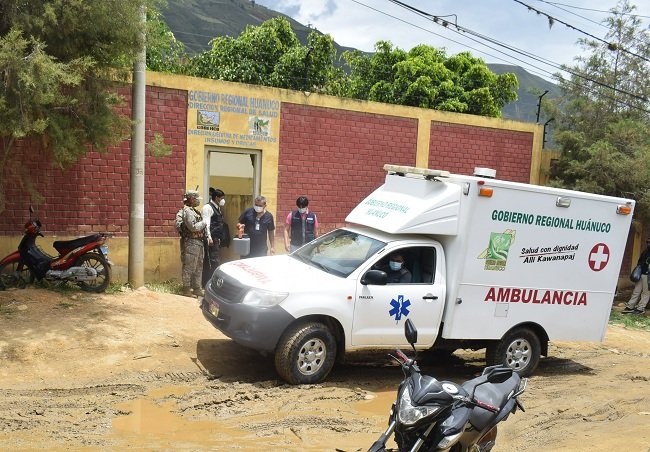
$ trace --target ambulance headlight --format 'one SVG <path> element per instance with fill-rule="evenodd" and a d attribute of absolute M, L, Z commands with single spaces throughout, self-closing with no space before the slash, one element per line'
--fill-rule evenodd
<path fill-rule="evenodd" d="M 406 426 L 410 426 L 415 424 L 421 420 L 433 415 L 440 410 L 440 406 L 435 405 L 421 406 L 417 406 L 413 405 L 408 387 L 404 387 L 399 399 L 397 409 L 399 422 Z"/>
<path fill-rule="evenodd" d="M 269 307 L 274 306 L 286 299 L 289 294 L 285 292 L 276 292 L 253 288 L 251 288 L 244 297 L 242 301 L 243 304 L 251 306 L 264 307 Z"/>

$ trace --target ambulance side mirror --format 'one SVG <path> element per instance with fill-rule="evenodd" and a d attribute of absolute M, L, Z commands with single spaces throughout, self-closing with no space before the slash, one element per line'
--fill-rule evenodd
<path fill-rule="evenodd" d="M 379 270 L 371 269 L 362 276 L 361 283 L 363 285 L 387 285 L 387 276 L 386 272 Z"/>

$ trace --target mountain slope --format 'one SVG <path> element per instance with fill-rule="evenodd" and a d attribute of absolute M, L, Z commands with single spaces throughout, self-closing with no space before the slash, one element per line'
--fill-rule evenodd
<path fill-rule="evenodd" d="M 300 41 L 305 44 L 312 29 L 279 12 L 269 9 L 250 0 L 168 0 L 168 6 L 162 13 L 167 24 L 178 40 L 183 42 L 190 54 L 198 53 L 209 48 L 209 41 L 217 36 L 238 36 L 248 25 L 257 26 L 273 17 L 282 16 L 287 18 Z M 538 96 L 548 89 L 547 99 L 560 96 L 560 90 L 556 85 L 542 78 L 529 73 L 520 67 L 502 64 L 488 64 L 489 68 L 497 74 L 508 72 L 515 73 L 519 80 L 518 100 L 506 106 L 503 110 L 503 118 L 531 122 L 536 122 Z M 334 43 L 338 53 L 352 49 Z M 542 115 L 539 122 L 546 122 Z"/>

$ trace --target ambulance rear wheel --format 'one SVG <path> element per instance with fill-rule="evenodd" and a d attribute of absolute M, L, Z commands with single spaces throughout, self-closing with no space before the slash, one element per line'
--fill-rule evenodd
<path fill-rule="evenodd" d="M 331 371 L 335 361 L 337 350 L 336 340 L 325 324 L 313 322 L 296 325 L 285 332 L 279 341 L 275 356 L 275 364 L 276 370 L 282 379 L 291 384 L 314 384 L 323 381 Z"/>
<path fill-rule="evenodd" d="M 503 365 L 511 368 L 518 373 L 522 378 L 531 375 L 539 363 L 541 352 L 541 346 L 540 341 L 536 334 L 531 330 L 527 328 L 518 328 L 509 332 L 499 341 L 489 345 L 486 350 L 486 361 L 487 365 Z"/>

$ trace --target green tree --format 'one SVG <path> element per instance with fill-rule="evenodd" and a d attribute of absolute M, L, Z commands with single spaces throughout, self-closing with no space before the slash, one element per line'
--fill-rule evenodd
<path fill-rule="evenodd" d="M 169 28 L 159 11 L 150 7 L 147 11 L 147 31 L 146 54 L 146 66 L 148 70 L 160 72 L 181 73 L 185 72 L 185 65 L 189 58 L 185 50 L 184 44 L 176 39 L 173 33 Z"/>
<path fill-rule="evenodd" d="M 576 64 L 568 69 L 573 73 L 568 79 L 558 75 L 559 82 L 564 94 L 560 99 L 547 105 L 549 112 L 555 119 L 555 140 L 561 151 L 561 157 L 551 172 L 551 184 L 563 187 L 607 195 L 631 197 L 637 201 L 637 217 L 650 219 L 650 114 L 649 110 L 650 86 L 650 41 L 638 17 L 634 15 L 635 8 L 626 0 L 621 0 L 603 23 L 610 29 L 603 42 L 591 39 L 583 39 L 579 41 L 585 52 L 576 59 Z"/>
<path fill-rule="evenodd" d="M 388 41 L 378 41 L 373 54 L 365 54 L 359 51 L 344 52 L 343 57 L 349 69 L 349 75 L 345 73 L 340 74 L 341 79 L 327 87 L 330 94 L 360 99 L 495 117 L 500 117 L 503 106 L 517 99 L 516 91 L 518 84 L 516 76 L 510 73 L 499 75 L 492 72 L 481 59 L 477 58 L 466 52 L 447 57 L 444 51 L 427 45 L 419 45 L 407 52 L 394 46 Z"/>
<path fill-rule="evenodd" d="M 256 27 L 249 26 L 236 38 L 228 36 L 218 37 L 211 41 L 211 49 L 194 56 L 186 66 L 185 72 L 195 76 L 306 91 L 321 92 L 337 96 L 496 117 L 500 117 L 503 106 L 515 100 L 518 83 L 516 76 L 510 73 L 498 75 L 489 70 L 483 61 L 465 52 L 448 58 L 444 51 L 425 45 L 418 46 L 407 52 L 395 47 L 388 41 L 379 41 L 371 55 L 356 51 L 344 52 L 342 58 L 346 67 L 334 67 L 336 53 L 331 36 L 310 32 L 307 45 L 301 45 L 287 20 L 281 16 L 267 21 Z"/>
<path fill-rule="evenodd" d="M 329 75 L 333 68 L 335 52 L 332 38 L 328 35 L 323 35 L 313 32 L 309 33 L 307 46 L 301 45 L 286 18 L 278 17 L 267 21 L 256 27 L 249 26 L 236 38 L 228 36 L 217 37 L 211 41 L 211 49 L 194 56 L 188 63 L 186 72 L 194 76 L 223 80 L 300 90 L 317 91 L 328 82 Z"/>
<path fill-rule="evenodd" d="M 39 139 L 49 158 L 55 165 L 66 167 L 72 164 L 90 148 L 102 151 L 128 136 L 130 121 L 115 110 L 122 100 L 116 90 L 115 81 L 127 81 L 138 49 L 141 29 L 139 3 L 131 0 L 3 0 L 0 5 L 0 135 L 2 139 L 0 151 L 0 211 L 4 210 L 4 186 L 8 176 L 18 177 L 18 183 L 26 187 L 27 181 L 20 177 L 20 168 L 13 158 L 18 140 Z"/>

